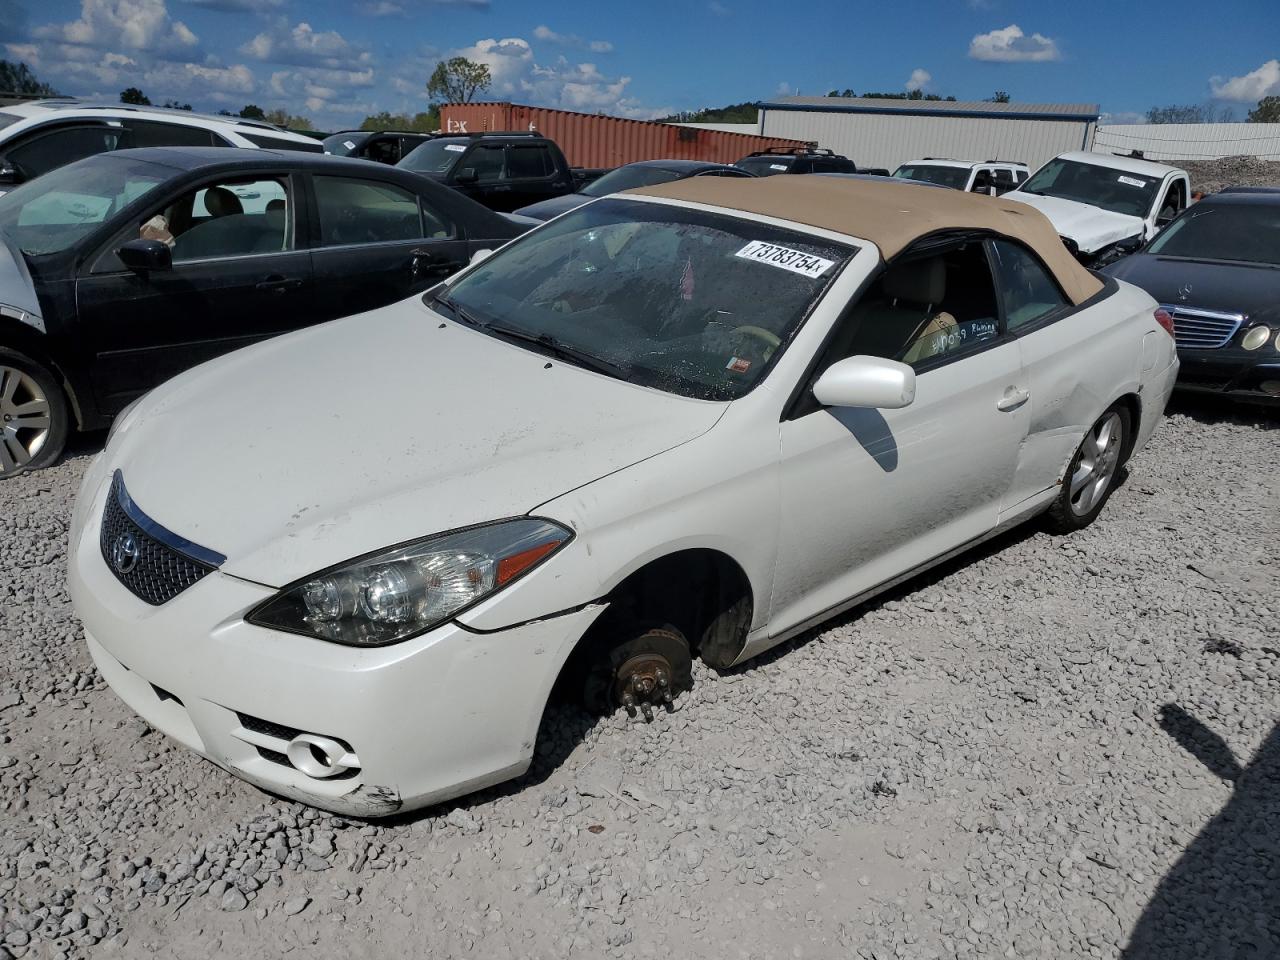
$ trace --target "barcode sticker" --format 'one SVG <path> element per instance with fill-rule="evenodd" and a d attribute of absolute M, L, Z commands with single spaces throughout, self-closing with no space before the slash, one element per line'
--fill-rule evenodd
<path fill-rule="evenodd" d="M 820 277 L 834 265 L 835 261 L 830 260 L 800 251 L 761 241 L 752 241 L 736 252 L 735 256 L 763 263 L 813 278 Z"/>
<path fill-rule="evenodd" d="M 786 165 L 780 164 L 770 164 L 769 168 L 773 170 L 785 172 L 788 169 Z"/>
<path fill-rule="evenodd" d="M 1118 182 L 1128 185 L 1141 188 L 1147 185 L 1144 181 L 1129 177 L 1123 176 L 1118 176 Z"/>
<path fill-rule="evenodd" d="M 455 152 L 464 152 L 466 148 L 465 145 L 457 144 L 447 144 L 443 146 L 446 151 Z"/>

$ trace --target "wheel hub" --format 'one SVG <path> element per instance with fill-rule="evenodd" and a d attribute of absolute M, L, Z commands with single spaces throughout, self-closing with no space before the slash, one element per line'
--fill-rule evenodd
<path fill-rule="evenodd" d="M 638 708 L 647 721 L 652 719 L 652 709 L 656 706 L 672 704 L 673 698 L 671 683 L 674 672 L 672 666 L 665 657 L 658 654 L 646 653 L 633 656 L 620 665 L 616 672 L 613 688 L 614 700 L 625 708 L 630 716 L 635 717 Z"/>

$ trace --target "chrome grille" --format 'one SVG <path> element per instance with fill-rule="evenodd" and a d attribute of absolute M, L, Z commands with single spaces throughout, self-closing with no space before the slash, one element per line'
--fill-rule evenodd
<path fill-rule="evenodd" d="M 141 512 L 128 495 L 121 474 L 117 471 L 103 511 L 100 536 L 100 548 L 104 560 L 115 577 L 138 598 L 153 606 L 162 605 L 193 585 L 222 564 L 224 557 L 174 535 Z"/>
<path fill-rule="evenodd" d="M 1243 314 L 1222 312 L 1183 306 L 1164 305 L 1164 309 L 1173 315 L 1176 345 L 1180 348 L 1191 349 L 1214 349 L 1222 347 L 1229 343 L 1244 321 Z"/>

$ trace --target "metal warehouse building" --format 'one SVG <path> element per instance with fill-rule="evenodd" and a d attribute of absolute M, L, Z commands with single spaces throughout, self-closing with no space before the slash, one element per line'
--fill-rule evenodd
<path fill-rule="evenodd" d="M 1059 153 L 1091 148 L 1099 113 L 1097 104 L 1038 104 L 909 100 L 831 97 L 784 97 L 760 103 L 760 132 L 763 136 L 814 141 L 852 159 L 859 167 L 894 167 L 909 160 L 934 157 L 979 161 L 997 159 L 1027 162 L 1033 169 Z"/>

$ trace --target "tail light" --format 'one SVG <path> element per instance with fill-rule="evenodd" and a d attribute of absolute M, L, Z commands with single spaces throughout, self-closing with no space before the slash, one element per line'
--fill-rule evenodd
<path fill-rule="evenodd" d="M 1174 322 L 1172 315 L 1166 310 L 1162 308 L 1159 308 L 1154 311 L 1154 318 L 1159 325 L 1172 337 L 1175 335 Z"/>

